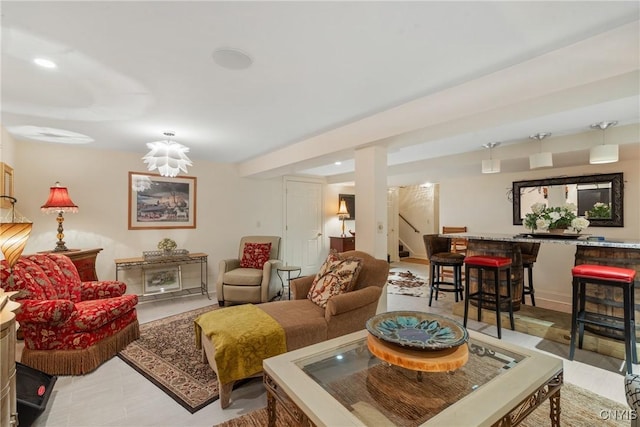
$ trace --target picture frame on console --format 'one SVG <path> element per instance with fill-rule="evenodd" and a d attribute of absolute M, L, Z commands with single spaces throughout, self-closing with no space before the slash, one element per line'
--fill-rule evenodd
<path fill-rule="evenodd" d="M 182 289 L 181 272 L 181 265 L 163 265 L 165 266 L 151 267 L 147 267 L 143 268 L 143 294 L 145 295 L 161 293 L 167 292 L 178 291 Z"/>
<path fill-rule="evenodd" d="M 171 178 L 153 174 L 137 172 L 129 172 L 128 226 L 129 230 L 150 229 L 185 229 L 196 228 L 196 203 L 197 177 L 183 176 Z"/>

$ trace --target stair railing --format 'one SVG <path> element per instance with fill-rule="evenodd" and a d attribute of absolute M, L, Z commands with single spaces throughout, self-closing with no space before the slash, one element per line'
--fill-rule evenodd
<path fill-rule="evenodd" d="M 409 225 L 416 233 L 420 233 L 420 231 L 413 225 L 400 213 L 399 212 L 399 217 Z"/>

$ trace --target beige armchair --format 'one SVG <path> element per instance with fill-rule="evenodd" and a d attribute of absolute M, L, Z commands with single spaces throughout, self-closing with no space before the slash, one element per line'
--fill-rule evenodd
<path fill-rule="evenodd" d="M 217 298 L 220 306 L 224 306 L 227 303 L 258 303 L 267 302 L 275 298 L 281 288 L 281 284 L 276 276 L 276 269 L 279 263 L 280 236 L 245 236 L 241 238 L 239 247 L 238 258 L 221 260 L 219 264 L 219 270 L 216 285 Z M 271 249 L 269 255 L 269 260 L 265 262 L 262 268 L 247 268 L 241 267 L 241 262 L 245 253 L 245 246 L 252 243 L 271 243 Z"/>

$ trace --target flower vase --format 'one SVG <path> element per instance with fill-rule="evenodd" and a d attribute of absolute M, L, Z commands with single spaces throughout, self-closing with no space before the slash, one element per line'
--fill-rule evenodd
<path fill-rule="evenodd" d="M 552 228 L 554 229 L 550 229 L 547 231 L 551 234 L 555 234 L 557 235 L 562 234 L 564 233 L 566 229 L 564 228 Z"/>

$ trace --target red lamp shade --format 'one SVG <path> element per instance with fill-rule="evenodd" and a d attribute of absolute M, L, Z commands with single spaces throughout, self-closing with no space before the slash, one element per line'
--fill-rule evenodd
<path fill-rule="evenodd" d="M 48 213 L 57 212 L 57 224 L 58 222 L 57 235 L 58 241 L 53 251 L 58 252 L 66 251 L 68 250 L 63 240 L 64 236 L 63 223 L 64 221 L 63 212 L 69 212 L 78 213 L 78 207 L 74 204 L 70 198 L 66 187 L 62 187 L 59 182 L 56 182 L 55 186 L 50 187 L 50 192 L 47 202 L 40 208 L 43 212 Z"/>
<path fill-rule="evenodd" d="M 58 181 L 55 185 L 56 186 L 50 187 L 50 193 L 47 201 L 41 207 L 42 212 L 71 212 L 76 213 L 78 212 L 78 208 L 70 198 L 66 187 L 62 187 Z"/>

